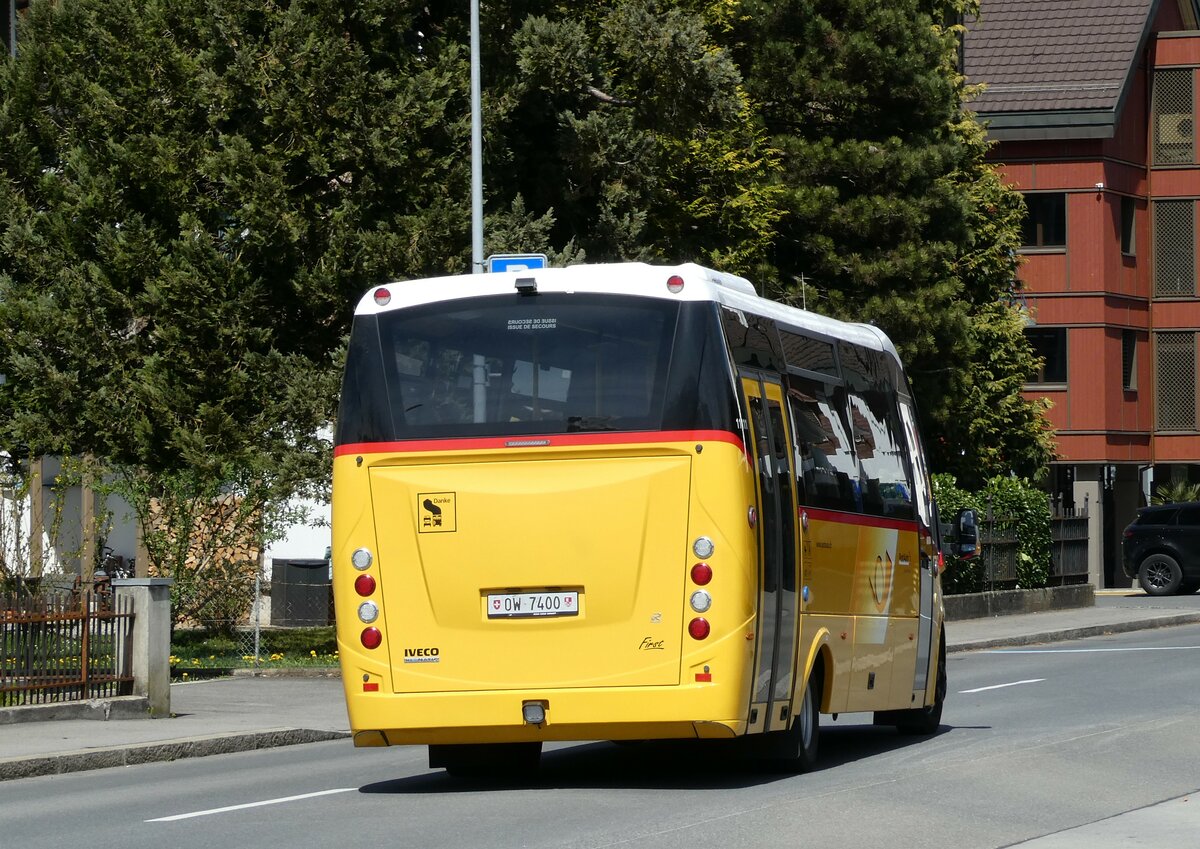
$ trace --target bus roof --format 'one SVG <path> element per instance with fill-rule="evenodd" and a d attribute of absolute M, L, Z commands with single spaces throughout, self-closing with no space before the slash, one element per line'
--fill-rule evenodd
<path fill-rule="evenodd" d="M 457 275 L 394 282 L 370 288 L 359 303 L 354 314 L 367 315 L 444 301 L 501 294 L 516 291 L 519 282 L 532 280 L 537 292 L 577 292 L 632 295 L 678 301 L 714 301 L 728 307 L 774 319 L 783 325 L 889 352 L 899 362 L 899 357 L 890 339 L 878 328 L 868 324 L 844 322 L 760 297 L 749 280 L 692 263 L 670 266 L 631 263 L 581 264 L 567 267 Z M 683 287 L 678 293 L 668 290 L 667 281 L 674 275 L 683 279 Z M 382 289 L 387 291 L 388 299 L 379 298 Z"/>

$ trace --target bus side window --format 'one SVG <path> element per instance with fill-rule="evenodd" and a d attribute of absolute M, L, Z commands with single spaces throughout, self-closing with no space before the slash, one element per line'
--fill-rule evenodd
<path fill-rule="evenodd" d="M 909 479 L 904 434 L 900 419 L 895 383 L 889 357 L 884 353 L 841 343 L 841 358 L 847 385 L 864 511 L 870 514 L 905 519 L 914 518 L 912 485 Z"/>
<path fill-rule="evenodd" d="M 799 459 L 796 470 L 798 501 L 805 506 L 856 512 L 858 508 L 852 477 L 858 477 L 845 414 L 842 388 L 832 383 L 792 374 L 788 378 L 788 401 L 795 429 L 795 439 Z"/>

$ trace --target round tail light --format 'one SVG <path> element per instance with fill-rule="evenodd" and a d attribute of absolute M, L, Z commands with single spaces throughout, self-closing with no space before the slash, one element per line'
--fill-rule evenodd
<path fill-rule="evenodd" d="M 688 625 L 688 631 L 690 636 L 697 640 L 703 640 L 710 634 L 710 625 L 707 620 L 701 617 L 698 617 L 691 620 Z"/>
<path fill-rule="evenodd" d="M 355 590 L 359 595 L 364 597 L 372 595 L 376 589 L 376 581 L 372 575 L 364 574 L 357 577 L 354 584 Z"/>
<path fill-rule="evenodd" d="M 368 649 L 376 649 L 382 644 L 382 633 L 378 628 L 370 627 L 363 630 L 360 637 L 361 642 L 364 647 Z"/>
<path fill-rule="evenodd" d="M 696 585 L 703 586 L 707 585 L 711 580 L 713 576 L 712 568 L 706 563 L 695 563 L 691 569 L 690 574 L 691 579 Z"/>

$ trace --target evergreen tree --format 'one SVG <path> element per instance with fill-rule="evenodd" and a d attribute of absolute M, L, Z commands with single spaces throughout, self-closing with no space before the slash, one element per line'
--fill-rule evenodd
<path fill-rule="evenodd" d="M 497 35 L 484 45 L 486 187 L 490 205 L 488 244 L 495 250 L 523 249 L 506 225 L 513 212 L 523 210 L 543 221 L 543 238 L 552 254 L 556 247 L 593 260 L 700 261 L 745 274 L 764 262 L 778 213 L 776 188 L 768 181 L 776 166 L 731 57 L 717 46 L 716 35 L 727 26 L 721 5 L 665 0 L 617 0 L 572 6 L 548 2 L 504 2 L 488 6 L 489 28 Z"/>
<path fill-rule="evenodd" d="M 324 477 L 328 447 L 314 436 L 333 413 L 339 348 L 357 295 L 376 281 L 469 270 L 468 6 L 383 0 L 334 5 L 320 0 L 147 0 L 134 6 L 88 0 L 34 1 L 16 60 L 0 64 L 0 374 L 0 445 L 17 453 L 87 452 L 139 475 L 154 474 L 191 494 L 232 481 L 267 481 L 275 494 Z M 881 6 L 861 0 L 605 0 L 572 6 L 541 0 L 501 0 L 484 6 L 484 108 L 486 231 L 488 252 L 546 251 L 556 260 L 698 260 L 766 282 L 768 293 L 797 300 L 796 281 L 803 273 L 810 306 L 842 317 L 877 321 L 896 341 L 912 373 L 928 430 L 947 447 L 941 456 L 975 458 L 962 422 L 1003 410 L 1029 357 L 1007 314 L 993 308 L 1012 287 L 1012 193 L 990 179 L 979 129 L 962 112 L 953 30 L 939 23 L 968 0 L 901 0 Z M 1036 461 L 1036 412 L 1017 404 L 1010 419 L 992 417 L 973 432 L 1016 429 L 998 464 Z M 983 353 L 996 353 L 1006 379 L 987 378 Z M 1012 357 L 984 347 L 1013 344 Z"/>
<path fill-rule="evenodd" d="M 744 0 L 745 13 L 733 34 L 738 61 L 773 147 L 780 151 L 782 212 L 768 270 L 772 291 L 785 300 L 799 301 L 802 278 L 805 302 L 812 308 L 850 320 L 875 322 L 890 335 L 907 365 L 938 466 L 946 469 L 985 460 L 992 472 L 1045 464 L 1051 448 L 1040 410 L 1018 396 L 1032 356 L 1024 337 L 1004 331 L 1013 316 L 992 306 L 1010 299 L 1016 282 L 1012 251 L 1020 221 L 1020 196 L 1000 184 L 984 159 L 987 147 L 980 128 L 962 106 L 968 93 L 956 68 L 959 29 L 950 23 L 975 4 L 968 0 L 896 0 L 885 5 L 861 0 Z M 1013 426 L 1001 454 L 963 438 L 969 433 L 994 431 Z M 998 358 L 1009 362 L 1005 381 L 988 380 L 986 374 Z M 998 352 L 984 348 L 983 342 L 1008 346 Z M 963 416 L 983 416 L 987 421 L 958 421 Z M 987 403 L 967 402 L 981 392 Z"/>
<path fill-rule="evenodd" d="M 0 330 L 8 386 L 0 395 L 0 436 L 29 452 L 75 451 L 150 470 L 206 469 L 224 475 L 229 463 L 266 470 L 297 462 L 312 477 L 324 458 L 314 435 L 332 413 L 336 363 L 331 358 L 347 328 L 351 304 L 367 285 L 392 277 L 465 269 L 466 77 L 464 50 L 423 39 L 421 5 L 371 0 L 346 6 L 317 2 L 250 4 L 221 0 L 159 0 L 115 6 L 95 0 L 33 3 L 17 59 L 3 67 L 0 133 Z"/>

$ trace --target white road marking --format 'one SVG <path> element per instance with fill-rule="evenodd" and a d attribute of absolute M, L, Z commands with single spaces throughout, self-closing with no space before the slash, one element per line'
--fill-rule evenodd
<path fill-rule="evenodd" d="M 1200 650 L 1200 646 L 1164 646 L 1162 647 L 1123 647 L 1076 649 L 998 649 L 988 650 L 980 653 L 1005 654 L 1043 654 L 1066 653 L 1106 653 L 1129 652 L 1178 651 L 1189 651 Z"/>
<path fill-rule="evenodd" d="M 339 788 L 292 796 L 193 812 L 146 820 L 143 822 L 169 822 L 222 813 L 295 801 L 329 795 L 352 792 L 354 788 Z"/>
<path fill-rule="evenodd" d="M 1026 684 L 1037 683 L 1047 680 L 1042 678 L 1036 679 L 1028 679 L 1001 684 L 994 685 L 965 690 L 957 691 L 961 694 L 969 694 L 1021 685 Z"/>

